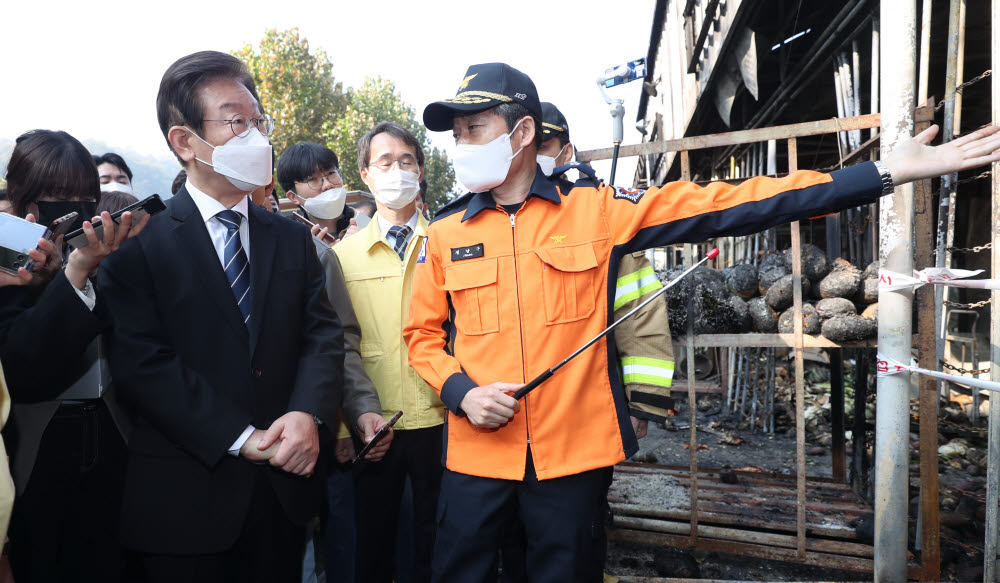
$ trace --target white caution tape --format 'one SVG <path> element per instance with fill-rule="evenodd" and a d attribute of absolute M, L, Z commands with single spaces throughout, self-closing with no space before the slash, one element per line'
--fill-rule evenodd
<path fill-rule="evenodd" d="M 914 271 L 912 277 L 903 274 L 883 269 L 879 269 L 879 289 L 883 291 L 893 291 L 911 287 L 916 288 L 925 284 L 946 285 L 954 287 L 982 289 L 1000 289 L 1000 279 L 988 279 L 972 280 L 964 279 L 980 274 L 983 270 L 970 270 L 939 268 L 929 268 L 919 271 Z"/>
<path fill-rule="evenodd" d="M 996 392 L 1000 392 L 1000 382 L 987 381 L 972 377 L 954 375 L 917 367 L 914 360 L 907 366 L 878 352 L 877 359 L 877 376 L 882 377 L 907 372 L 912 372 L 951 382 L 962 385 Z"/>

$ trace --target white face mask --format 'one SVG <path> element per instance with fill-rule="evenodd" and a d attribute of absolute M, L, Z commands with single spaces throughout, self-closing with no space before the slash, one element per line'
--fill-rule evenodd
<path fill-rule="evenodd" d="M 372 189 L 374 198 L 380 203 L 391 209 L 398 210 L 413 202 L 419 194 L 419 174 L 402 170 L 394 167 L 384 172 L 378 169 L 368 169 L 368 177 L 373 183 Z"/>
<path fill-rule="evenodd" d="M 231 183 L 242 191 L 249 192 L 259 187 L 269 185 L 273 178 L 272 161 L 272 148 L 267 138 L 254 127 L 244 136 L 235 136 L 223 145 L 213 146 L 188 128 L 184 128 L 207 145 L 213 148 L 212 163 L 206 162 L 196 157 L 195 159 L 211 167 L 218 173 L 226 177 Z"/>
<path fill-rule="evenodd" d="M 512 161 L 520 152 L 514 153 L 510 144 L 510 137 L 524 119 L 522 118 L 508 134 L 501 135 L 489 143 L 482 145 L 460 144 L 456 146 L 453 164 L 456 176 L 471 192 L 484 192 L 502 184 L 506 178 Z"/>
<path fill-rule="evenodd" d="M 551 176 L 555 167 L 556 160 L 563 152 L 566 146 L 564 146 L 555 157 L 548 156 L 540 154 L 536 155 L 536 160 L 545 176 Z"/>
<path fill-rule="evenodd" d="M 112 182 L 101 184 L 100 187 L 101 192 L 120 192 L 128 194 L 134 194 L 131 184 L 123 184 L 116 182 L 112 181 Z"/>
<path fill-rule="evenodd" d="M 313 197 L 309 198 L 300 197 L 303 201 L 302 206 L 308 214 L 320 219 L 328 220 L 335 219 L 341 216 L 345 205 L 346 197 L 346 189 L 343 187 L 331 188 Z"/>

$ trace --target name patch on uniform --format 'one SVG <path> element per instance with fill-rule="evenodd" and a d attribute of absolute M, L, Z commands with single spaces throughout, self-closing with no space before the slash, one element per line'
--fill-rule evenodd
<path fill-rule="evenodd" d="M 613 198 L 618 199 L 624 199 L 638 205 L 638 203 L 646 191 L 642 189 L 628 189 L 621 187 L 614 187 L 614 193 Z"/>
<path fill-rule="evenodd" d="M 484 256 L 484 243 L 480 243 L 475 245 L 451 249 L 451 257 L 452 261 L 457 261 L 475 258 L 479 258 Z"/>
<path fill-rule="evenodd" d="M 425 236 L 422 241 L 418 256 L 417 263 L 423 263 L 426 261 L 426 257 L 427 237 Z"/>

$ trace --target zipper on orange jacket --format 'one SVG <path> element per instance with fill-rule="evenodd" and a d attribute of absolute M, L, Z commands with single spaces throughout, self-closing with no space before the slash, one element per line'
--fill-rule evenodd
<path fill-rule="evenodd" d="M 522 357 L 522 378 L 526 378 L 527 371 L 523 338 L 523 331 L 524 327 L 521 318 L 518 271 L 517 256 L 517 250 L 515 228 L 515 216 L 519 209 L 513 214 L 509 214 L 509 218 L 511 227 L 513 255 L 514 260 L 515 280 L 518 320 L 520 329 L 519 333 Z M 526 395 L 523 403 L 526 419 L 526 425 L 527 443 L 530 449 L 530 419 L 528 415 L 528 399 Z M 523 202 L 521 208 L 525 205 Z"/>

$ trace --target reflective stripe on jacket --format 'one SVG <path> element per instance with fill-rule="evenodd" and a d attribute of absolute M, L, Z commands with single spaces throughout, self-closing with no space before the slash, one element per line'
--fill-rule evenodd
<path fill-rule="evenodd" d="M 614 332 L 615 342 L 619 353 L 621 373 L 627 396 L 630 415 L 643 419 L 662 422 L 674 408 L 670 390 L 674 372 L 674 358 L 667 311 L 666 298 L 661 296 L 625 321 Z M 623 256 L 619 264 L 614 303 L 614 319 L 618 320 L 663 287 L 644 252 L 633 252 Z"/>
<path fill-rule="evenodd" d="M 875 165 L 867 162 L 828 174 L 801 171 L 783 178 L 756 177 L 736 186 L 718 182 L 705 187 L 680 182 L 644 191 L 605 187 L 559 185 L 538 171 L 523 206 L 511 217 L 486 193 L 465 195 L 441 211 L 427 230 L 426 261 L 417 265 L 409 320 L 404 333 L 409 346 L 410 364 L 438 391 L 449 410 L 445 465 L 453 471 L 484 477 L 522 480 L 529 442 L 538 479 L 555 478 L 615 464 L 638 450 L 621 381 L 608 365 L 618 359 L 614 339 L 600 340 L 523 400 L 520 411 L 498 431 L 478 431 L 460 412 L 459 404 L 469 389 L 499 381 L 522 384 L 553 366 L 611 323 L 618 263 L 625 254 L 655 246 L 757 232 L 765 228 L 875 201 L 883 188 Z"/>
<path fill-rule="evenodd" d="M 404 413 L 394 428 L 400 430 L 434 427 L 444 422 L 444 406 L 436 393 L 409 365 L 402 330 L 408 318 L 414 273 L 426 233 L 427 221 L 421 216 L 407 247 L 403 262 L 383 237 L 375 218 L 359 232 L 332 247 L 340 261 L 349 294 L 361 328 L 361 355 L 364 369 L 376 388 L 384 417 L 389 418 L 399 410 Z"/>

